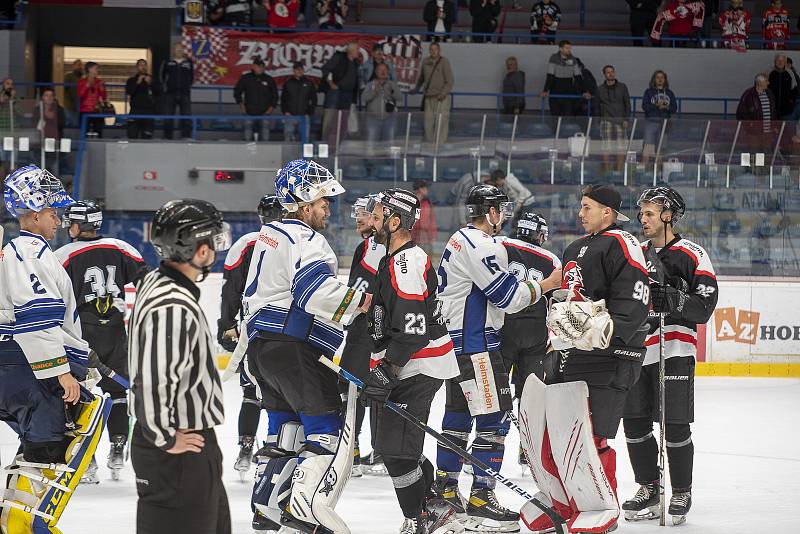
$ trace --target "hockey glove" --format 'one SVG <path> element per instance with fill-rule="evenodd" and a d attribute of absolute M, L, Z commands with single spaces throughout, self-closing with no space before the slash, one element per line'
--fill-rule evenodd
<path fill-rule="evenodd" d="M 607 349 L 613 333 L 613 322 L 605 306 L 604 300 L 594 301 L 585 301 L 567 300 L 562 302 L 553 302 L 548 313 L 547 325 L 556 335 L 560 340 L 570 343 L 580 350 Z"/>
<path fill-rule="evenodd" d="M 238 341 L 238 332 L 235 327 L 225 331 L 219 330 L 218 331 L 217 339 L 219 344 L 225 351 L 233 353 L 235 351 Z"/>
<path fill-rule="evenodd" d="M 684 292 L 670 285 L 664 286 L 655 286 L 651 287 L 651 294 L 652 308 L 654 312 L 669 315 L 682 312 L 687 296 Z"/>
<path fill-rule="evenodd" d="M 372 409 L 381 408 L 389 397 L 391 391 L 399 382 L 395 373 L 387 362 L 381 360 L 376 367 L 372 369 L 364 382 L 364 388 L 360 396 L 360 400 L 364 406 L 372 407 Z"/>

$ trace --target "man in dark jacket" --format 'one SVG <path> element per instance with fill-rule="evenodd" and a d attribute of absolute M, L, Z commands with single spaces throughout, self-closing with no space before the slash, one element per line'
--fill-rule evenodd
<path fill-rule="evenodd" d="M 605 151 L 604 159 L 607 167 L 609 163 L 609 153 L 616 153 L 618 170 L 622 168 L 625 156 L 624 149 L 621 145 L 627 138 L 628 119 L 631 115 L 631 101 L 627 86 L 616 79 L 615 68 L 611 65 L 607 65 L 602 69 L 605 80 L 597 89 L 597 113 L 600 118 L 600 125 Z"/>
<path fill-rule="evenodd" d="M 504 94 L 525 94 L 525 73 L 519 70 L 517 58 L 512 56 L 506 59 L 506 64 L 507 72 L 503 81 L 502 90 Z M 520 114 L 524 111 L 525 105 L 525 98 L 522 96 L 503 96 L 503 114 Z"/>
<path fill-rule="evenodd" d="M 471 0 L 470 5 L 470 13 L 472 17 L 472 30 L 473 34 L 472 38 L 473 42 L 480 43 L 491 39 L 488 34 L 494 33 L 498 23 L 497 17 L 500 15 L 501 7 L 499 0 Z"/>
<path fill-rule="evenodd" d="M 794 82 L 793 76 L 787 68 L 787 57 L 784 53 L 780 52 L 775 55 L 774 62 L 774 67 L 769 76 L 769 89 L 774 96 L 777 115 L 772 119 L 784 118 L 793 112 L 798 89 Z"/>
<path fill-rule="evenodd" d="M 552 92 L 559 95 L 580 95 L 583 91 L 583 76 L 580 61 L 572 55 L 571 41 L 563 40 L 559 43 L 559 50 L 549 58 L 547 69 L 547 75 L 544 90 L 540 95 L 547 98 Z M 578 99 L 557 98 L 549 97 L 550 114 L 554 116 L 574 116 L 581 110 L 581 103 Z"/>
<path fill-rule="evenodd" d="M 424 7 L 423 18 L 427 26 L 427 32 L 441 34 L 445 33 L 450 34 L 456 15 L 456 6 L 452 0 L 429 0 Z M 440 40 L 439 37 L 434 38 L 429 34 L 426 40 Z"/>
<path fill-rule="evenodd" d="M 626 0 L 630 8 L 630 32 L 632 37 L 637 38 L 633 42 L 634 46 L 643 46 L 644 41 L 651 32 L 657 16 L 660 0 Z"/>
<path fill-rule="evenodd" d="M 360 64 L 358 60 L 360 56 L 359 45 L 357 41 L 348 42 L 345 50 L 336 52 L 322 67 L 321 87 L 325 92 L 323 127 L 323 138 L 333 149 L 336 145 L 338 129 L 340 139 L 343 139 L 347 131 L 347 122 L 350 106 L 355 102 L 358 86 L 358 74 Z M 341 112 L 341 123 L 337 118 Z"/>
<path fill-rule="evenodd" d="M 309 118 L 314 112 L 317 102 L 316 88 L 312 82 L 304 76 L 304 66 L 302 62 L 295 62 L 293 66 L 293 76 L 284 83 L 281 99 L 281 110 L 285 116 L 306 116 L 306 128 Z M 284 128 L 285 141 L 292 142 L 297 140 L 298 121 L 284 121 Z"/>
<path fill-rule="evenodd" d="M 173 115 L 177 107 L 179 115 L 191 115 L 191 87 L 193 83 L 193 61 L 186 56 L 185 49 L 181 43 L 176 43 L 173 47 L 173 57 L 161 64 L 160 79 L 163 92 L 164 115 Z M 164 135 L 166 139 L 172 139 L 174 124 L 172 120 L 166 119 L 164 123 Z M 191 134 L 191 122 L 187 120 L 181 120 L 181 126 L 183 138 L 189 138 Z"/>
<path fill-rule="evenodd" d="M 147 60 L 141 59 L 136 62 L 137 73 L 126 81 L 126 93 L 129 99 L 130 115 L 152 115 L 156 113 L 156 92 L 157 88 L 153 83 L 152 77 L 148 71 Z M 152 139 L 154 119 L 128 119 L 127 124 L 127 134 L 129 139 Z"/>
<path fill-rule="evenodd" d="M 242 75 L 234 88 L 234 98 L 241 110 L 242 114 L 258 117 L 271 114 L 278 100 L 278 92 L 276 84 L 273 78 L 265 72 L 265 64 L 261 58 L 256 58 L 253 62 L 251 71 Z M 244 137 L 246 141 L 255 140 L 269 140 L 269 127 L 268 123 L 266 133 L 262 138 L 262 119 L 255 119 L 251 121 L 245 121 L 245 132 Z"/>
<path fill-rule="evenodd" d="M 736 115 L 737 120 L 743 121 L 744 131 L 747 141 L 747 146 L 757 152 L 765 152 L 770 148 L 774 129 L 774 122 L 777 118 L 775 98 L 770 88 L 767 76 L 762 73 L 756 76 L 754 84 L 743 93 L 738 104 Z"/>

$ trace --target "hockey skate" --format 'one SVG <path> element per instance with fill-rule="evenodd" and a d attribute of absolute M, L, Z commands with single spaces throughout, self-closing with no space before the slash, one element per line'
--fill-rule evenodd
<path fill-rule="evenodd" d="M 458 518 L 453 506 L 438 495 L 428 496 L 425 507 L 428 515 L 427 520 L 427 527 L 430 534 L 460 534 L 464 532 L 465 528 Z"/>
<path fill-rule="evenodd" d="M 388 476 L 388 472 L 385 467 L 383 460 L 380 454 L 376 454 L 373 450 L 367 457 L 360 457 L 361 469 L 362 474 L 377 476 Z"/>
<path fill-rule="evenodd" d="M 398 534 L 429 534 L 426 523 L 427 523 L 426 513 L 425 515 L 424 513 L 416 518 L 405 518 L 404 522 Z"/>
<path fill-rule="evenodd" d="M 432 487 L 434 494 L 452 508 L 457 519 L 461 521 L 466 520 L 467 516 L 466 509 L 464 505 L 464 499 L 459 490 L 457 483 L 448 484 L 448 475 L 443 471 L 437 470 L 435 480 Z"/>
<path fill-rule="evenodd" d="M 98 465 L 94 456 L 93 456 L 82 477 L 80 481 L 81 484 L 99 484 Z"/>
<path fill-rule="evenodd" d="M 361 477 L 363 473 L 362 470 L 362 465 L 359 448 L 358 442 L 356 442 L 354 450 L 354 456 L 353 465 L 351 469 L 351 478 L 356 477 Z"/>
<path fill-rule="evenodd" d="M 691 491 L 683 491 L 679 492 L 673 492 L 670 501 L 668 512 L 672 517 L 673 526 L 677 526 L 685 523 L 687 515 L 691 507 L 692 500 L 691 497 Z"/>
<path fill-rule="evenodd" d="M 111 440 L 111 448 L 108 457 L 107 467 L 110 469 L 112 478 L 114 480 L 120 480 L 120 474 L 124 466 L 124 451 L 126 443 L 126 436 L 122 435 L 114 435 Z"/>
<path fill-rule="evenodd" d="M 519 514 L 503 507 L 498 501 L 493 490 L 488 488 L 473 488 L 467 504 L 467 518 L 465 522 L 466 530 L 473 532 L 520 532 Z"/>
<path fill-rule="evenodd" d="M 255 436 L 241 436 L 239 441 L 240 449 L 237 459 L 234 464 L 234 468 L 239 474 L 242 481 L 244 482 L 248 471 L 249 471 L 252 464 L 253 454 L 253 448 L 255 440 Z"/>
<path fill-rule="evenodd" d="M 659 487 L 658 483 L 654 482 L 645 485 L 641 485 L 634 497 L 624 502 L 621 507 L 624 512 L 626 521 L 637 521 L 659 519 Z"/>

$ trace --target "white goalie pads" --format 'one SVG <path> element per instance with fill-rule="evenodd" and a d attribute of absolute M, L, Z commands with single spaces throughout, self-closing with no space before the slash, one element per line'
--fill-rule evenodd
<path fill-rule="evenodd" d="M 355 435 L 354 431 L 357 399 L 357 388 L 351 381 L 348 387 L 348 397 L 346 415 L 341 433 L 335 446 L 335 453 L 331 455 L 318 455 L 305 458 L 295 471 L 290 501 L 290 512 L 296 518 L 309 523 L 322 525 L 337 534 L 350 534 L 350 530 L 334 509 L 350 476 L 354 457 Z"/>
<path fill-rule="evenodd" d="M 539 490 L 547 497 L 544 502 L 570 503 L 572 514 L 567 523 L 571 531 L 592 532 L 602 532 L 615 522 L 619 515 L 619 506 L 613 490 L 606 476 L 594 442 L 588 407 L 588 387 L 584 381 L 545 385 L 533 374 L 526 380 L 519 406 L 521 433 L 521 442 Z M 526 524 L 532 524 L 540 512 L 529 507 L 520 511 Z M 548 454 L 548 440 L 552 454 Z"/>
<path fill-rule="evenodd" d="M 589 351 L 596 349 L 607 349 L 612 338 L 614 325 L 603 299 L 597 301 L 568 299 L 561 301 L 557 301 L 555 296 L 548 311 L 547 326 L 561 341 L 580 350 Z"/>

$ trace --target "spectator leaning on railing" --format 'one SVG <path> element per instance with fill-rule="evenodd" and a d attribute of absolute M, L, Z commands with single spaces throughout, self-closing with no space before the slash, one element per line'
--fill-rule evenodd
<path fill-rule="evenodd" d="M 258 117 L 271 114 L 274 107 L 278 101 L 278 93 L 277 86 L 273 78 L 265 72 L 265 64 L 261 58 L 257 58 L 253 61 L 251 71 L 242 74 L 233 91 L 234 98 L 242 113 L 251 116 Z M 245 121 L 244 136 L 245 141 L 256 140 L 269 140 L 269 123 L 265 132 L 262 128 L 262 124 L 266 122 L 262 119 L 255 119 L 251 121 Z"/>
<path fill-rule="evenodd" d="M 729 7 L 720 14 L 719 20 L 725 47 L 739 51 L 745 51 L 747 48 L 747 41 L 750 29 L 751 18 L 750 14 L 743 6 L 742 0 L 731 0 Z"/>
<path fill-rule="evenodd" d="M 772 70 L 769 74 L 769 88 L 774 97 L 776 110 L 775 119 L 789 117 L 793 112 L 798 91 L 797 80 L 787 68 L 787 58 L 786 54 L 782 52 L 778 52 L 774 58 L 774 65 Z"/>
<path fill-rule="evenodd" d="M 603 143 L 605 163 L 608 167 L 611 152 L 617 155 L 617 170 L 621 170 L 624 162 L 625 153 L 622 144 L 627 141 L 628 119 L 631 115 L 631 100 L 627 86 L 616 79 L 615 66 L 607 65 L 603 68 L 604 82 L 597 87 L 597 114 L 600 118 L 600 127 Z"/>
<path fill-rule="evenodd" d="M 530 16 L 531 40 L 532 43 L 538 42 L 542 39 L 546 39 L 547 44 L 555 44 L 555 37 L 561 18 L 561 11 L 558 5 L 550 0 L 542 0 L 533 5 Z"/>
<path fill-rule="evenodd" d="M 790 18 L 788 10 L 783 5 L 782 0 L 772 0 L 771 4 L 764 12 L 762 18 L 762 30 L 764 40 L 770 41 L 764 44 L 764 48 L 773 49 L 786 49 L 786 41 L 790 39 Z"/>
<path fill-rule="evenodd" d="M 422 103 L 424 114 L 424 125 L 425 141 L 429 143 L 437 142 L 442 143 L 447 142 L 449 131 L 449 116 L 451 104 L 451 95 L 454 85 L 454 76 L 449 60 L 441 55 L 441 45 L 437 42 L 432 42 L 429 48 L 429 56 L 423 59 L 420 69 L 420 74 L 416 84 L 416 91 L 421 91 L 423 96 Z"/>
<path fill-rule="evenodd" d="M 456 7 L 452 0 L 428 0 L 424 8 L 423 15 L 423 19 L 427 25 L 427 31 L 429 34 L 433 33 L 438 34 L 444 37 L 444 34 L 450 34 L 455 19 Z M 439 40 L 440 36 L 434 36 L 428 35 L 428 40 Z"/>
<path fill-rule="evenodd" d="M 160 81 L 163 95 L 162 102 L 165 115 L 174 115 L 177 109 L 179 115 L 191 115 L 191 88 L 193 84 L 193 64 L 191 59 L 187 57 L 184 47 L 181 43 L 176 43 L 173 47 L 173 57 L 163 62 L 160 69 Z M 173 139 L 174 120 L 166 119 L 164 123 L 164 138 Z M 191 123 L 187 120 L 181 120 L 182 135 L 185 139 L 191 137 Z"/>
<path fill-rule="evenodd" d="M 129 99 L 131 115 L 153 115 L 157 113 L 157 96 L 158 86 L 154 83 L 148 67 L 147 60 L 139 59 L 136 64 L 137 72 L 126 81 L 126 93 Z M 153 138 L 154 119 L 127 119 L 127 134 L 129 139 L 149 139 Z"/>
<path fill-rule="evenodd" d="M 642 109 L 645 115 L 644 143 L 643 160 L 646 165 L 660 138 L 664 119 L 670 118 L 677 110 L 677 98 L 669 86 L 667 75 L 663 70 L 656 70 L 652 75 L 649 85 L 642 98 Z"/>
<path fill-rule="evenodd" d="M 519 70 L 517 58 L 512 56 L 506 59 L 506 67 L 507 71 L 502 84 L 502 92 L 508 94 L 525 94 L 525 72 Z M 519 114 L 523 112 L 525 108 L 525 98 L 522 96 L 503 96 L 503 114 Z"/>
<path fill-rule="evenodd" d="M 637 39 L 633 40 L 633 46 L 643 46 L 644 39 L 648 37 L 655 23 L 660 4 L 660 0 L 626 0 L 630 8 L 630 15 L 629 19 L 631 36 Z"/>
<path fill-rule="evenodd" d="M 281 97 L 281 110 L 285 116 L 305 116 L 308 121 L 316 106 L 317 100 L 317 90 L 313 83 L 304 76 L 304 64 L 296 61 L 293 65 L 293 76 L 285 81 Z M 297 121 L 284 121 L 284 139 L 288 142 L 293 142 L 298 140 L 297 132 L 299 125 Z"/>
<path fill-rule="evenodd" d="M 559 50 L 548 59 L 547 74 L 544 89 L 540 96 L 547 98 L 552 93 L 560 95 L 579 95 L 584 92 L 582 70 L 579 61 L 572 54 L 572 46 L 569 40 L 561 40 L 559 44 Z M 580 100 L 567 98 L 549 97 L 550 114 L 554 116 L 573 116 L 578 114 L 581 108 Z"/>
<path fill-rule="evenodd" d="M 472 31 L 474 35 L 472 37 L 473 42 L 479 43 L 490 40 L 489 36 L 480 34 L 489 34 L 494 33 L 498 25 L 498 17 L 501 11 L 500 0 L 470 0 L 470 13 L 472 17 Z"/>
<path fill-rule="evenodd" d="M 82 78 L 84 73 L 83 68 L 83 63 L 79 58 L 73 61 L 71 72 L 64 75 L 64 107 L 69 125 L 78 127 L 79 100 L 77 94 L 77 87 L 78 81 Z"/>
<path fill-rule="evenodd" d="M 77 92 L 80 104 L 79 110 L 81 118 L 86 114 L 99 113 L 106 111 L 107 101 L 107 94 L 104 82 L 98 77 L 99 71 L 99 65 L 95 62 L 90 61 L 86 63 L 86 76 L 78 81 Z M 87 125 L 88 125 L 87 134 L 93 137 L 102 137 L 102 132 L 104 124 L 104 118 L 89 118 Z"/>
<path fill-rule="evenodd" d="M 317 10 L 319 18 L 319 29 L 343 29 L 345 20 L 347 16 L 348 10 L 347 0 L 317 0 Z"/>

